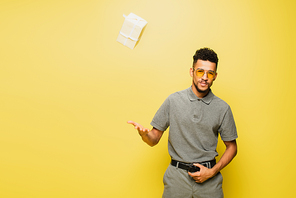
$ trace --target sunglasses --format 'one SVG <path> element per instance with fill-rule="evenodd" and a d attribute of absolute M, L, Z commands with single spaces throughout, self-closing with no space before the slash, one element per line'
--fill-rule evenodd
<path fill-rule="evenodd" d="M 196 69 L 196 70 L 194 68 L 193 71 L 195 70 L 196 71 L 196 75 L 198 77 L 203 77 L 206 72 L 207 78 L 212 79 L 214 78 L 216 73 L 213 71 L 206 71 L 202 69 Z"/>

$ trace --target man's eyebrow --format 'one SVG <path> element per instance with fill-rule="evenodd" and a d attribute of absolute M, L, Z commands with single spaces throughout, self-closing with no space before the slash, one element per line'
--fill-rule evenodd
<path fill-rule="evenodd" d="M 216 72 L 212 70 L 205 70 L 201 68 L 197 68 L 197 70 L 201 70 L 209 72 L 210 71 L 210 72 L 214 72 L 214 73 Z"/>

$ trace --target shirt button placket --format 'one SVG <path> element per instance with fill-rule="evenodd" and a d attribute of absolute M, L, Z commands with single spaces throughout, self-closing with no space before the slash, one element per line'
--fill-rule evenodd
<path fill-rule="evenodd" d="M 197 102 L 194 109 L 194 113 L 193 117 L 194 115 L 194 120 L 195 122 L 199 122 L 201 117 L 201 104 L 200 103 L 201 99 L 197 99 Z"/>

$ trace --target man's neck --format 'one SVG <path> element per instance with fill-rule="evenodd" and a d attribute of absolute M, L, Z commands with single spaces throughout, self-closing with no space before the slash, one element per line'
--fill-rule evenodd
<path fill-rule="evenodd" d="M 196 88 L 194 84 L 192 86 L 192 90 L 195 95 L 199 98 L 203 98 L 208 94 L 210 90 L 209 89 L 205 92 L 199 92 Z"/>

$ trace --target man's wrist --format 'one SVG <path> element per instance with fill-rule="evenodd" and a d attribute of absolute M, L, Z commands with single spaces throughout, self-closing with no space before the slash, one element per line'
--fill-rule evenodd
<path fill-rule="evenodd" d="M 220 170 L 216 164 L 211 170 L 212 172 L 212 177 L 213 177 L 218 173 L 219 173 Z"/>

